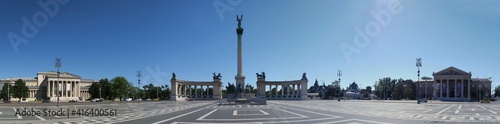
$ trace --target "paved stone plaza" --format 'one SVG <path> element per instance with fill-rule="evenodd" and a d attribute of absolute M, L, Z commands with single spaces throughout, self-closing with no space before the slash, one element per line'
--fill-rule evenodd
<path fill-rule="evenodd" d="M 413 101 L 340 101 L 310 100 L 306 101 L 268 101 L 268 105 L 218 105 L 216 101 L 199 101 L 177 102 L 171 101 L 149 102 L 144 102 L 138 103 L 134 102 L 98 103 L 79 103 L 78 105 L 64 104 L 59 107 L 46 105 L 38 106 L 34 106 L 30 104 L 15 104 L 7 105 L 3 104 L 0 108 L 0 123 L 71 123 L 75 124 L 84 123 L 126 123 L 130 124 L 143 123 L 152 123 L 156 124 L 165 123 L 174 123 L 178 124 L 191 123 L 352 123 L 361 124 L 418 123 L 445 123 L 468 122 L 475 122 L 496 123 L 500 122 L 500 104 L 495 102 L 487 104 L 462 102 L 444 102 L 434 101 L 424 104 L 417 104 Z M 81 109 L 117 109 L 119 115 L 115 116 L 101 116 L 97 117 L 77 116 L 40 116 L 14 116 L 16 109 L 24 110 L 25 107 L 30 111 L 32 107 L 35 111 L 43 111 L 44 109 L 57 110 L 61 108 L 64 110 Z"/>

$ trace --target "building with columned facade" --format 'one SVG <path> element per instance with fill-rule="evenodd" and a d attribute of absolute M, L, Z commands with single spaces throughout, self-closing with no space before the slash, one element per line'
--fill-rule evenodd
<path fill-rule="evenodd" d="M 19 78 L 9 78 L 1 79 L 2 86 L 7 84 L 14 85 L 18 79 L 22 79 L 26 84 L 29 90 L 28 94 L 28 98 L 25 98 L 29 101 L 40 100 L 44 99 L 53 102 L 57 102 L 57 94 L 60 94 L 60 101 L 78 100 L 82 100 L 90 98 L 90 93 L 89 95 L 88 89 L 93 82 L 99 82 L 91 79 L 81 79 L 81 77 L 77 75 L 66 72 L 61 72 L 58 79 L 57 72 L 53 71 L 48 72 L 38 72 L 36 77 L 26 78 L 27 77 Z M 19 99 L 13 98 L 11 96 L 11 101 L 15 101 Z"/>
<path fill-rule="evenodd" d="M 171 79 L 171 96 L 170 100 L 175 101 L 196 100 L 211 100 L 209 99 L 217 100 L 222 99 L 222 88 L 221 90 L 222 85 L 221 78 L 217 76 L 216 77 L 214 73 L 213 81 L 192 81 L 180 80 L 175 77 L 175 73 Z"/>
<path fill-rule="evenodd" d="M 491 97 L 491 86 L 492 82 L 491 77 L 485 78 L 473 77 L 471 72 L 467 72 L 452 66 L 437 72 L 433 73 L 434 79 L 430 80 L 423 80 L 417 81 L 417 98 L 426 98 L 447 101 L 476 101 L 482 98 L 488 97 L 487 98 Z"/>

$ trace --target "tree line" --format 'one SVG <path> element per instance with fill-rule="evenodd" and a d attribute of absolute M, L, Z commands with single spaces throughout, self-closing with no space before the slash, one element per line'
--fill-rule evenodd
<path fill-rule="evenodd" d="M 404 99 L 417 99 L 416 85 L 413 81 L 409 79 L 405 80 L 401 78 L 399 79 L 392 79 L 389 77 L 384 77 L 386 78 L 382 78 L 375 82 L 374 86 L 375 90 L 375 95 L 380 99 L 393 99 L 397 100 Z"/>
<path fill-rule="evenodd" d="M 109 80 L 106 78 L 100 79 L 99 82 L 95 82 L 89 87 L 89 91 L 91 98 L 102 98 L 106 99 L 111 100 L 118 98 L 121 100 L 124 98 L 131 98 L 136 99 L 139 97 L 142 99 L 159 99 L 166 100 L 170 99 L 171 92 L 169 86 L 167 85 L 156 86 L 151 83 L 142 86 L 142 89 L 134 86 L 132 82 L 129 82 L 125 77 L 119 76 Z"/>
<path fill-rule="evenodd" d="M 15 98 L 18 98 L 20 103 L 21 98 L 27 98 L 29 94 L 28 95 L 29 90 L 27 86 L 26 85 L 25 81 L 21 80 L 23 79 L 19 79 L 12 85 L 5 84 L 2 86 L 2 90 L 0 93 L 0 98 L 4 99 L 2 100 L 7 100 L 8 98 L 8 96 Z"/>

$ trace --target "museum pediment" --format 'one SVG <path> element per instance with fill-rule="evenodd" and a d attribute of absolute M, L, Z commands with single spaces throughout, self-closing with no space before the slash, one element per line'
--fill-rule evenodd
<path fill-rule="evenodd" d="M 66 72 L 63 72 L 59 74 L 59 77 L 62 78 L 81 78 L 80 76 Z M 57 78 L 57 72 L 41 72 L 41 74 L 45 75 L 47 77 L 53 78 Z"/>
<path fill-rule="evenodd" d="M 471 75 L 471 74 L 460 69 L 456 68 L 452 66 L 450 67 L 449 67 L 438 72 L 434 73 L 433 72 L 433 76 L 438 75 Z"/>

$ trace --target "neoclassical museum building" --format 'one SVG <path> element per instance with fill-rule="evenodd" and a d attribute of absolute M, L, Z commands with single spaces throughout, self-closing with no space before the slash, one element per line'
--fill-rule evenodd
<path fill-rule="evenodd" d="M 447 101 L 478 101 L 479 99 L 487 97 L 487 98 L 491 97 L 491 86 L 492 82 L 491 77 L 486 78 L 472 77 L 472 73 L 461 70 L 452 66 L 432 74 L 434 78 L 433 79 L 423 80 L 417 81 L 417 97 L 422 98 L 426 98 Z"/>
<path fill-rule="evenodd" d="M 31 101 L 45 99 L 55 102 L 57 101 L 57 93 L 61 94 L 60 95 L 60 101 L 78 100 L 78 101 L 90 98 L 90 93 L 89 95 L 88 89 L 93 82 L 99 82 L 91 79 L 81 79 L 81 77 L 77 75 L 66 72 L 61 72 L 58 79 L 57 72 L 51 71 L 47 72 L 38 72 L 35 78 L 9 78 L 1 79 L 2 86 L 7 84 L 14 85 L 18 79 L 22 79 L 26 84 L 29 90 L 27 101 Z M 11 101 L 15 101 L 19 99 L 16 98 L 11 98 Z"/>

